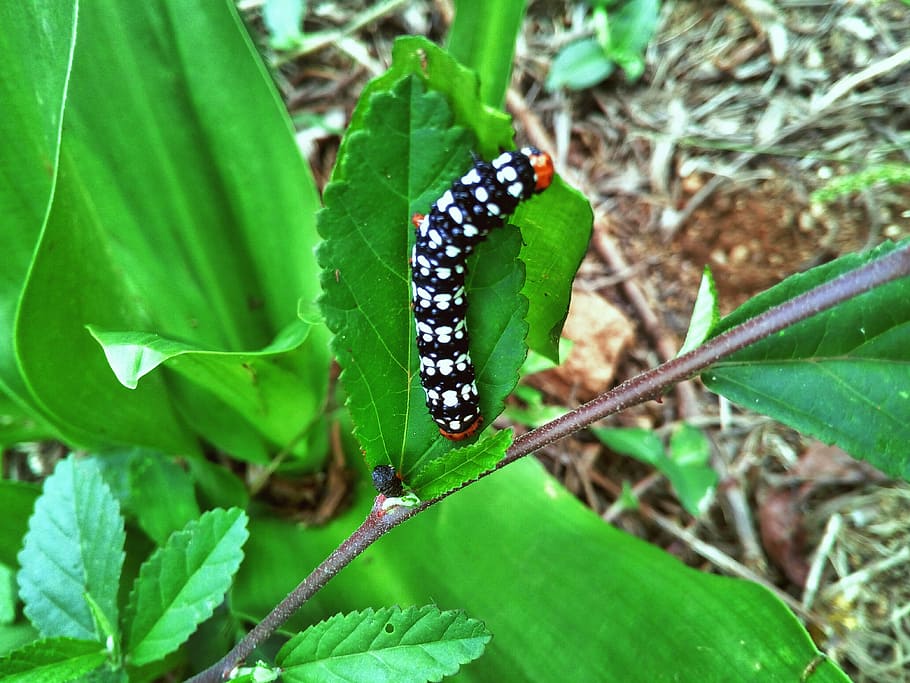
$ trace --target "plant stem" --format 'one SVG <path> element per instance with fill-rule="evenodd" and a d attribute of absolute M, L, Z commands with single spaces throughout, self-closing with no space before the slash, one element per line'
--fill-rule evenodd
<path fill-rule="evenodd" d="M 474 480 L 411 508 L 399 507 L 383 510 L 384 496 L 378 496 L 370 512 L 362 524 L 223 658 L 216 664 L 190 679 L 188 683 L 213 683 L 229 679 L 233 670 L 311 597 L 366 548 L 395 526 L 428 508 L 455 492 L 552 442 L 565 437 L 609 415 L 651 399 L 657 399 L 679 382 L 695 375 L 725 357 L 794 324 L 889 282 L 910 275 L 910 247 L 903 247 L 783 303 L 714 338 L 692 351 L 633 378 L 571 412 L 517 438 L 497 465 Z"/>

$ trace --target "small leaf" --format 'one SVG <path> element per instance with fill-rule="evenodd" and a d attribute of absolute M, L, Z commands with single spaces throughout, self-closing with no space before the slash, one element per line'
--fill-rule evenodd
<path fill-rule="evenodd" d="M 670 438 L 669 451 L 669 463 L 660 469 L 665 473 L 687 511 L 694 516 L 701 514 L 707 509 L 718 481 L 717 473 L 710 467 L 710 443 L 703 433 L 696 427 L 683 423 L 676 428 Z"/>
<path fill-rule="evenodd" d="M 270 43 L 273 48 L 280 50 L 290 49 L 301 42 L 303 35 L 300 28 L 306 9 L 306 3 L 302 0 L 266 0 L 262 10 L 263 20 L 270 35 Z"/>
<path fill-rule="evenodd" d="M 654 34 L 659 16 L 659 0 L 628 0 L 615 15 L 611 15 L 611 33 L 610 44 L 607 50 L 607 56 L 621 66 L 626 73 L 627 79 L 631 82 L 638 80 L 644 71 L 643 53 Z"/>
<path fill-rule="evenodd" d="M 439 681 L 445 676 L 455 674 L 462 665 L 479 657 L 492 636 L 482 622 L 466 617 L 461 611 L 441 611 L 432 605 L 419 608 L 384 608 L 335 616 L 310 628 L 291 639 L 278 653 L 276 661 L 283 669 L 282 679 L 290 683 L 318 680 L 322 683 L 380 683 L 386 681 L 400 683 Z"/>
<path fill-rule="evenodd" d="M 502 458 L 512 439 L 512 429 L 496 432 L 491 436 L 485 435 L 475 443 L 454 449 L 445 455 L 430 462 L 412 478 L 405 481 L 418 497 L 425 500 L 440 495 L 476 478 L 480 474 L 490 469 Z"/>
<path fill-rule="evenodd" d="M 619 454 L 630 456 L 640 461 L 656 467 L 664 456 L 664 450 L 663 445 L 658 437 L 652 430 L 637 428 L 595 428 L 590 429 L 600 441 Z"/>
<path fill-rule="evenodd" d="M 18 558 L 21 567 L 18 580 L 26 615 L 44 637 L 66 636 L 89 640 L 101 640 L 90 607 L 84 596 L 88 592 L 110 625 L 118 622 L 117 594 L 124 555 L 124 524 L 118 504 L 94 463 L 89 460 L 80 461 L 72 455 L 58 464 L 54 472 L 46 481 L 30 521 L 24 547 Z"/>
<path fill-rule="evenodd" d="M 181 645 L 203 620 L 208 618 L 223 598 L 243 557 L 241 547 L 248 537 L 246 526 L 247 517 L 243 510 L 235 509 L 209 511 L 187 525 L 184 530 L 174 533 L 142 566 L 130 597 L 125 617 L 128 635 L 126 652 L 130 663 L 137 666 L 161 659 Z"/>
<path fill-rule="evenodd" d="M 717 288 L 710 267 L 706 265 L 704 270 L 685 341 L 677 355 L 682 355 L 701 345 L 707 338 L 719 319 L 719 310 Z"/>
<path fill-rule="evenodd" d="M 68 681 L 84 680 L 84 675 L 104 664 L 107 654 L 98 642 L 65 638 L 53 638 L 35 642 L 0 658 L 0 679 L 5 683 L 64 683 Z"/>
<path fill-rule="evenodd" d="M 197 503 L 191 478 L 180 466 L 171 459 L 159 454 L 145 456 L 142 460 L 131 463 L 132 498 L 130 507 L 136 515 L 136 519 L 139 525 L 156 544 L 163 545 L 171 533 L 183 528 L 188 522 L 199 517 L 201 512 Z"/>
<path fill-rule="evenodd" d="M 602 81 L 611 75 L 615 68 L 614 62 L 608 58 L 601 46 L 595 38 L 589 38 L 571 43 L 562 49 L 553 60 L 545 85 L 548 90 L 553 91 L 563 86 L 576 90 L 586 89 Z"/>
<path fill-rule="evenodd" d="M 0 563 L 13 567 L 18 567 L 17 553 L 28 528 L 28 521 L 34 508 L 35 502 L 40 494 L 40 488 L 32 484 L 8 480 L 0 480 L 0 498 L 3 502 L 3 521 L 0 525 Z"/>

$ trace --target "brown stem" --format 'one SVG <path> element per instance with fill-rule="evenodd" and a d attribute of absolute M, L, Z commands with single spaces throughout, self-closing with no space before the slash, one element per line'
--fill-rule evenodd
<path fill-rule="evenodd" d="M 500 462 L 492 469 L 480 475 L 475 481 L 556 440 L 569 435 L 611 414 L 662 395 L 677 383 L 704 370 L 719 360 L 774 333 L 893 280 L 910 275 L 910 247 L 904 247 L 787 301 L 731 329 L 692 351 L 629 380 L 573 411 L 516 439 Z M 384 512 L 381 507 L 384 497 L 378 496 L 371 511 L 362 524 L 223 658 L 216 664 L 190 679 L 188 683 L 212 683 L 227 680 L 232 672 L 244 659 L 333 577 L 365 549 L 392 528 L 474 481 L 410 508 L 396 507 Z"/>

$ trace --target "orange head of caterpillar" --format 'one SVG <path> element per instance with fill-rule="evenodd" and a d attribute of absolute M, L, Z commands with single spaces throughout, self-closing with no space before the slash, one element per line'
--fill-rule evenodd
<path fill-rule="evenodd" d="M 536 181 L 535 188 L 535 192 L 540 192 L 547 188 L 551 185 L 555 171 L 552 158 L 547 152 L 543 152 L 533 147 L 526 147 L 521 150 L 528 158 L 531 165 L 535 172 Z"/>

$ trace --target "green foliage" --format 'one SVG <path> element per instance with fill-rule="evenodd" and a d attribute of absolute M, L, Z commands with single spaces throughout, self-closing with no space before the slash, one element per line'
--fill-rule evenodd
<path fill-rule="evenodd" d="M 313 256 L 317 191 L 295 145 L 287 115 L 230 3 L 140 5 L 127 13 L 119 3 L 103 0 L 79 7 L 77 32 L 74 5 L 20 2 L 0 8 L 3 25 L 21 27 L 0 39 L 1 55 L 19 65 L 4 78 L 0 130 L 23 143 L 4 151 L 4 167 L 18 169 L 0 189 L 4 267 L 0 285 L 0 386 L 15 408 L 17 431 L 30 422 L 32 435 L 55 436 L 91 449 L 131 443 L 172 452 L 195 453 L 199 436 L 239 457 L 261 462 L 294 440 L 297 454 L 317 466 L 323 453 L 309 453 L 299 435 L 316 426 L 326 393 L 329 357 L 323 326 L 289 337 L 286 330 L 297 321 L 298 301 L 314 303 L 319 288 Z M 126 386 L 120 384 L 87 326 L 106 331 L 105 349 Z M 163 346 L 172 352 L 154 372 L 147 363 Z"/>
<path fill-rule="evenodd" d="M 629 81 L 637 81 L 644 71 L 643 53 L 656 28 L 660 9 L 658 0 L 624 0 L 617 9 L 607 10 L 614 3 L 609 1 L 592 2 L 593 7 L 591 21 L 595 36 L 571 43 L 561 50 L 552 63 L 546 85 L 548 89 L 555 90 L 562 86 L 578 90 L 593 86 L 610 76 L 617 65 L 623 69 Z"/>
<path fill-rule="evenodd" d="M 907 361 L 910 348 L 910 278 L 901 278 L 827 311 L 811 317 L 718 362 L 700 376 L 708 388 L 749 409 L 761 413 L 828 443 L 835 443 L 851 454 L 866 460 L 887 473 L 905 478 L 910 477 L 910 458 L 906 446 L 910 438 L 910 365 Z M 794 275 L 752 299 L 721 320 L 711 333 L 716 335 L 780 303 L 896 249 L 899 245 L 889 242 L 866 254 L 851 254 L 801 274 Z"/>
<path fill-rule="evenodd" d="M 0 674 L 34 676 L 28 680 L 65 681 L 104 664 L 119 672 L 160 660 L 180 646 L 222 600 L 243 557 L 241 548 L 247 537 L 247 515 L 239 509 L 208 511 L 168 536 L 163 545 L 142 563 L 121 621 L 117 601 L 124 555 L 124 521 L 118 504 L 94 459 L 77 459 L 72 456 L 59 463 L 53 475 L 47 478 L 30 521 L 19 563 L 18 580 L 25 613 L 42 638 L 0 660 Z"/>
<path fill-rule="evenodd" d="M 700 430 L 687 424 L 679 424 L 671 435 L 669 445 L 666 449 L 656 434 L 650 430 L 634 428 L 618 428 L 614 429 L 592 428 L 592 432 L 606 445 L 617 453 L 630 456 L 654 467 L 667 477 L 686 510 L 695 517 L 702 514 L 710 503 L 717 484 L 717 474 L 710 466 L 710 444 Z"/>
<path fill-rule="evenodd" d="M 322 681 L 327 683 L 389 681 L 405 683 L 420 683 L 456 673 L 462 665 L 479 657 L 492 636 L 481 622 L 467 617 L 460 611 L 442 611 L 432 605 L 419 608 L 387 608 L 337 615 L 308 629 L 289 640 L 277 655 L 276 662 L 282 669 L 282 679 L 289 682 Z"/>
<path fill-rule="evenodd" d="M 470 451 L 441 438 L 428 413 L 418 377 L 418 361 L 410 302 L 408 259 L 413 232 L 409 219 L 414 212 L 425 212 L 434 199 L 471 164 L 470 155 L 482 128 L 508 145 L 511 131 L 476 101 L 476 90 L 461 87 L 472 81 L 463 69 L 429 42 L 414 38 L 398 40 L 391 71 L 368 86 L 346 134 L 333 177 L 324 194 L 326 207 L 318 223 L 325 240 L 319 252 L 325 293 L 323 308 L 328 325 L 336 334 L 333 348 L 344 370 L 342 377 L 357 435 L 369 465 L 391 461 L 420 497 L 423 475 L 411 475 L 446 454 L 446 472 L 460 472 L 462 482 L 473 478 L 501 456 L 508 441 L 497 439 L 498 455 L 483 440 Z M 523 230 L 496 230 L 468 263 L 468 323 L 483 415 L 488 424 L 502 411 L 503 401 L 514 386 L 524 353 L 529 324 L 555 353 L 554 328 L 560 328 L 568 307 L 571 279 L 587 245 L 591 222 L 590 207 L 560 182 L 526 204 L 512 218 Z M 523 278 L 525 266 L 547 282 L 548 298 L 541 285 L 533 289 L 535 316 L 524 319 L 528 306 Z M 461 111 L 474 110 L 464 121 L 472 130 L 458 126 Z M 434 482 L 448 481 L 436 467 L 431 478 Z M 560 251 L 552 248 L 553 235 L 559 235 Z"/>
<path fill-rule="evenodd" d="M 882 183 L 890 185 L 901 184 L 910 184 L 910 165 L 904 164 L 876 164 L 855 173 L 833 179 L 823 187 L 813 192 L 809 199 L 815 203 L 829 203 L 841 196 L 862 191 L 878 183 Z"/>

